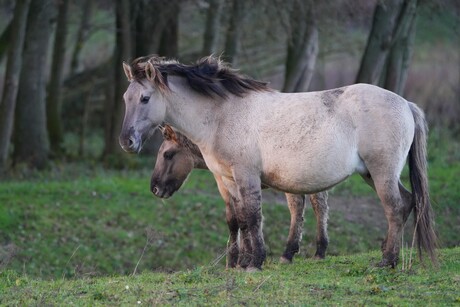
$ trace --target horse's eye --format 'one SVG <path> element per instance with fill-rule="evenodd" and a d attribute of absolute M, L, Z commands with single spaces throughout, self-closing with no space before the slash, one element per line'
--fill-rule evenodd
<path fill-rule="evenodd" d="M 170 151 L 166 151 L 168 152 L 164 152 L 163 157 L 164 155 L 164 159 L 169 160 L 171 160 L 173 157 L 175 153 Z"/>
<path fill-rule="evenodd" d="M 143 104 L 147 104 L 149 101 L 150 97 L 148 96 L 142 96 L 140 100 L 141 103 Z"/>

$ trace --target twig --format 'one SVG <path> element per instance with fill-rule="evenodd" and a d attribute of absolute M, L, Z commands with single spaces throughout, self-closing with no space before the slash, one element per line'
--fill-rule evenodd
<path fill-rule="evenodd" d="M 150 243 L 149 241 L 149 237 L 147 236 L 146 244 L 145 244 L 142 252 L 139 258 L 132 274 L 133 277 L 136 274 L 138 266 L 139 266 L 140 262 L 143 257 L 144 254 L 147 248 Z"/>
<path fill-rule="evenodd" d="M 270 278 L 271 278 L 271 275 L 266 278 L 260 283 L 259 284 L 254 290 L 253 293 L 254 291 L 254 293 L 258 291 L 263 284 Z"/>
<path fill-rule="evenodd" d="M 218 256 L 217 257 L 217 258 L 213 260 L 210 264 L 210 266 L 215 266 L 225 257 L 227 253 L 227 248 L 225 251 Z"/>
<path fill-rule="evenodd" d="M 81 243 L 80 246 L 79 244 L 73 252 L 71 256 L 68 260 L 64 267 L 64 270 L 70 262 L 73 257 L 76 254 L 77 250 L 81 247 Z M 65 270 L 62 274 L 62 279 L 64 279 L 65 275 Z"/>
<path fill-rule="evenodd" d="M 412 252 L 414 247 L 416 234 L 417 229 L 419 220 L 419 219 L 418 215 L 417 217 L 413 217 L 417 219 L 415 224 L 414 229 L 412 240 L 410 251 L 409 258 L 408 269 L 409 271 L 412 267 Z"/>

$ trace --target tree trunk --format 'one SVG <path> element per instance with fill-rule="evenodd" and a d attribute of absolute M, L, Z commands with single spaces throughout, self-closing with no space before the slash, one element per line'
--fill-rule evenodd
<path fill-rule="evenodd" d="M 372 26 L 368 39 L 365 51 L 362 58 L 358 74 L 356 79 L 356 83 L 364 83 L 377 84 L 381 75 L 384 65 L 391 48 L 397 26 L 398 19 L 404 0 L 388 0 L 386 1 L 380 1 L 377 5 L 374 14 Z"/>
<path fill-rule="evenodd" d="M 244 21 L 246 14 L 245 0 L 233 0 L 232 14 L 230 20 L 226 35 L 225 50 L 224 58 L 228 62 L 234 66 L 237 65 L 237 58 L 239 54 L 241 46 L 241 37 Z"/>
<path fill-rule="evenodd" d="M 383 82 L 382 83 L 383 87 L 400 95 L 403 95 L 405 84 L 407 77 L 410 59 L 412 54 L 413 40 L 414 42 L 416 23 L 416 12 L 417 0 L 409 0 L 405 2 L 399 20 L 397 34 L 393 43 L 392 46 L 382 78 Z"/>
<path fill-rule="evenodd" d="M 10 141 L 12 133 L 13 121 L 18 89 L 22 60 L 22 52 L 24 43 L 30 0 L 17 0 L 16 3 L 13 20 L 11 24 L 11 39 L 9 43 L 8 58 L 5 76 L 4 86 L 2 98 L 0 102 L 0 171 L 6 168 L 6 164 L 8 157 Z"/>
<path fill-rule="evenodd" d="M 159 54 L 163 56 L 176 57 L 178 48 L 178 17 L 182 0 L 164 0 L 150 1 L 144 0 L 142 1 L 134 0 L 131 6 L 133 9 L 131 13 L 131 19 L 135 21 L 131 26 L 132 34 L 134 38 L 132 47 L 134 57 L 145 56 L 151 54 Z"/>
<path fill-rule="evenodd" d="M 121 149 L 118 143 L 118 135 L 121 127 L 122 111 L 122 96 L 127 84 L 127 81 L 123 71 L 121 63 L 125 60 L 130 60 L 132 53 L 132 42 L 130 22 L 130 5 L 129 0 L 116 0 L 116 43 L 112 67 L 113 71 L 112 78 L 108 83 L 108 93 L 106 98 L 105 111 L 105 135 L 103 160 L 121 153 Z"/>
<path fill-rule="evenodd" d="M 314 6 L 313 1 L 294 1 L 291 9 L 289 21 L 290 23 L 290 32 L 287 50 L 285 69 L 285 78 L 283 88 L 283 92 L 300 92 L 308 90 L 314 70 L 319 48 L 318 47 L 318 32 L 314 18 Z"/>
<path fill-rule="evenodd" d="M 220 23 L 222 16 L 222 9 L 224 5 L 224 0 L 209 0 L 209 7 L 207 11 L 207 16 L 204 36 L 204 40 L 202 52 L 203 56 L 206 56 L 218 52 L 218 44 L 220 29 Z"/>
<path fill-rule="evenodd" d="M 46 126 L 46 103 L 45 99 L 46 91 L 46 81 L 45 77 L 46 73 L 49 41 L 52 28 L 52 22 L 56 17 L 55 5 L 55 0 L 32 0 L 30 6 L 27 23 L 27 30 L 25 40 L 23 56 L 23 62 L 20 79 L 19 88 L 20 95 L 18 96 L 15 117 L 14 152 L 13 159 L 14 163 L 27 163 L 30 167 L 40 169 L 46 166 L 48 157 L 49 148 L 49 144 Z"/>
<path fill-rule="evenodd" d="M 180 8 L 179 1 L 172 1 L 170 5 L 173 6 L 169 10 L 170 12 L 168 20 L 164 27 L 161 35 L 161 39 L 158 51 L 158 55 L 159 54 L 166 57 L 174 58 L 178 56 L 178 40 L 179 32 L 178 34 L 179 26 L 179 16 Z"/>
<path fill-rule="evenodd" d="M 89 22 L 92 14 L 93 0 L 84 0 L 82 8 L 82 14 L 77 34 L 77 38 L 75 44 L 72 54 L 71 65 L 70 71 L 71 75 L 75 74 L 78 70 L 79 62 L 79 56 L 86 38 L 88 34 L 89 28 Z"/>
<path fill-rule="evenodd" d="M 65 55 L 65 47 L 67 32 L 67 13 L 69 0 L 62 0 L 58 2 L 58 15 L 55 36 L 54 47 L 52 59 L 52 64 L 50 80 L 48 88 L 47 113 L 47 125 L 49 138 L 52 152 L 58 155 L 62 153 L 63 131 L 61 113 L 61 94 L 62 78 Z"/>
<path fill-rule="evenodd" d="M 0 62 L 1 62 L 6 52 L 7 52 L 10 41 L 11 36 L 10 36 L 12 29 L 12 25 L 13 21 L 11 21 L 7 26 L 3 32 L 0 36 Z"/>

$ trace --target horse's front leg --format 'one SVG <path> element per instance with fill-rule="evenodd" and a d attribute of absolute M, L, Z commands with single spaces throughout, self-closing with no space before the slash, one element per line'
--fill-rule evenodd
<path fill-rule="evenodd" d="M 246 269 L 247 271 L 260 270 L 265 259 L 266 255 L 262 230 L 262 223 L 261 194 L 261 182 L 259 177 L 243 172 L 239 174 L 235 172 L 234 177 L 238 190 L 238 199 L 236 202 L 235 207 L 239 226 L 242 233 L 248 232 L 249 238 L 243 238 L 247 243 L 249 240 L 252 248 L 251 261 Z"/>
<path fill-rule="evenodd" d="M 225 203 L 226 209 L 226 219 L 229 230 L 229 238 L 227 242 L 227 255 L 226 268 L 235 268 L 238 263 L 239 250 L 238 237 L 238 229 L 239 229 L 236 212 L 235 213 L 234 204 L 235 200 L 223 182 L 221 177 L 214 175 L 220 193 Z"/>

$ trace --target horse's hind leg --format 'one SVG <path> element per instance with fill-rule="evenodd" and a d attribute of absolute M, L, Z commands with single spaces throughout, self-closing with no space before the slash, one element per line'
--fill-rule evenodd
<path fill-rule="evenodd" d="M 411 193 L 403 186 L 399 180 L 392 181 L 385 182 L 379 185 L 380 189 L 377 189 L 376 184 L 370 174 L 368 173 L 361 176 L 377 193 L 382 203 L 388 223 L 388 231 L 386 237 L 382 243 L 381 248 L 384 257 L 379 265 L 384 266 L 390 265 L 393 267 L 397 264 L 399 253 L 401 232 L 413 208 Z M 396 181 L 398 184 L 393 184 Z M 386 187 L 392 187 L 389 189 Z"/>
<path fill-rule="evenodd" d="M 412 194 L 399 182 L 398 185 L 402 200 L 403 206 L 401 211 L 402 213 L 403 224 L 403 228 L 413 208 L 412 198 Z M 388 238 L 387 236 L 382 243 L 381 249 L 383 253 L 385 251 Z"/>
<path fill-rule="evenodd" d="M 316 242 L 316 246 L 315 259 L 324 259 L 327 247 L 329 242 L 327 230 L 328 212 L 328 208 L 327 201 L 328 195 L 327 191 L 319 192 L 319 193 L 310 195 L 310 201 L 315 214 L 317 224 Z"/>
<path fill-rule="evenodd" d="M 291 217 L 290 227 L 288 239 L 285 250 L 283 254 L 280 259 L 280 262 L 285 263 L 291 263 L 293 258 L 294 254 L 298 253 L 300 248 L 300 243 L 302 236 L 302 231 L 304 220 L 305 196 L 303 195 L 292 194 L 286 193 L 287 204 L 290 211 Z"/>
<path fill-rule="evenodd" d="M 408 198 L 407 191 L 403 192 L 400 189 L 402 186 L 397 178 L 389 179 L 380 178 L 374 181 L 376 191 L 382 203 L 388 223 L 388 230 L 386 238 L 382 245 L 382 250 L 383 256 L 379 266 L 390 266 L 394 268 L 398 261 L 399 257 L 400 243 L 402 230 L 412 207 L 410 200 L 408 203 Z"/>

